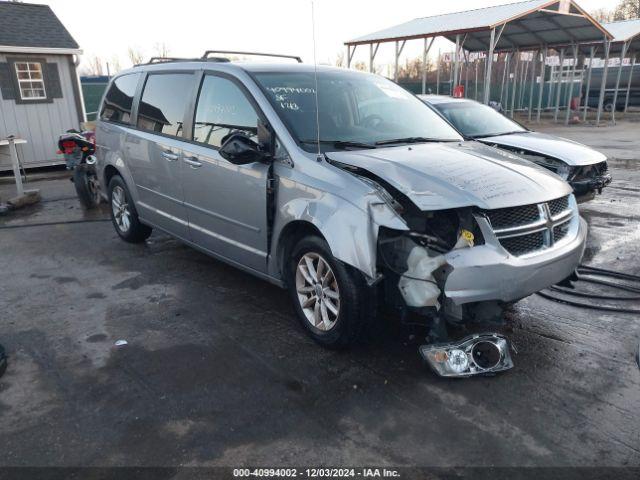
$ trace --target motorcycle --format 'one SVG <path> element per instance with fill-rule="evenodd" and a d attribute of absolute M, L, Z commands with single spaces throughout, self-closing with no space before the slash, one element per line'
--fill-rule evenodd
<path fill-rule="evenodd" d="M 95 152 L 95 134 L 91 131 L 86 131 L 80 132 L 76 130 L 69 130 L 58 138 L 58 154 L 64 155 L 67 170 L 73 170 L 73 176 L 71 179 L 81 203 L 87 209 L 95 208 L 101 202 L 100 187 L 95 166 L 96 161 Z"/>

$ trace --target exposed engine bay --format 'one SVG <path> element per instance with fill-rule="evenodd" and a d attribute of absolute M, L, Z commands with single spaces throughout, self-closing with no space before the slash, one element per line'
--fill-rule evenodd
<path fill-rule="evenodd" d="M 604 187 L 608 186 L 611 182 L 612 178 L 608 171 L 608 165 L 606 161 L 593 164 L 583 165 L 570 165 L 563 161 L 553 157 L 515 147 L 510 147 L 503 145 L 495 145 L 504 150 L 508 150 L 523 158 L 531 161 L 555 173 L 570 184 L 574 190 L 579 202 L 587 201 L 594 198 L 596 193 L 601 194 Z"/>

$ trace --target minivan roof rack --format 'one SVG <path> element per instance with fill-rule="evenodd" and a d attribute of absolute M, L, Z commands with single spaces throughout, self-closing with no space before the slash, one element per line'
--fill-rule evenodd
<path fill-rule="evenodd" d="M 300 56 L 278 54 L 253 52 L 237 51 L 211 50 L 207 50 L 202 57 L 203 61 L 209 59 L 209 55 L 214 54 L 226 54 L 237 55 L 258 56 L 269 57 L 286 58 L 295 60 L 299 63 L 303 63 Z"/>
<path fill-rule="evenodd" d="M 218 62 L 229 62 L 229 59 L 224 57 L 210 57 L 205 59 L 201 58 L 193 58 L 171 57 L 164 57 L 159 56 L 155 57 L 151 57 L 148 62 L 137 64 L 133 67 L 156 64 L 160 63 L 181 62 L 193 62 L 207 60 L 205 61 Z"/>

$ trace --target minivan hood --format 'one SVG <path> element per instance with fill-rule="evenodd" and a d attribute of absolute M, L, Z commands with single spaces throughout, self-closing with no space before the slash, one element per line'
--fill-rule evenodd
<path fill-rule="evenodd" d="M 519 148 L 551 157 L 565 162 L 571 166 L 581 166 L 595 164 L 606 160 L 606 156 L 599 152 L 582 144 L 566 139 L 537 132 L 525 132 L 481 138 L 479 140 L 486 144 L 510 147 Z"/>
<path fill-rule="evenodd" d="M 418 144 L 361 151 L 343 151 L 327 153 L 328 159 L 363 169 L 379 177 L 406 195 L 422 210 L 437 210 L 473 206 L 488 209 L 502 208 L 548 201 L 571 193 L 571 187 L 554 174 L 534 164 L 509 153 L 476 142 L 474 141 Z"/>

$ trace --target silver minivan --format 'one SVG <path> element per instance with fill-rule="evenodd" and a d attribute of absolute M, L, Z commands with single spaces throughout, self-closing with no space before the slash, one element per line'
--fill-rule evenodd
<path fill-rule="evenodd" d="M 243 63 L 207 57 L 198 60 L 160 61 L 132 68 L 113 78 L 104 97 L 96 130 L 98 170 L 117 233 L 127 242 L 144 242 L 155 227 L 208 254 L 289 290 L 300 320 L 315 340 L 330 348 L 348 345 L 364 333 L 383 305 L 401 319 L 411 314 L 427 321 L 437 317 L 457 321 L 480 320 L 501 305 L 514 302 L 570 276 L 580 261 L 585 245 L 586 223 L 581 219 L 571 187 L 554 174 L 512 154 L 461 137 L 437 112 L 394 83 L 379 76 L 336 68 L 297 64 Z"/>

